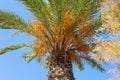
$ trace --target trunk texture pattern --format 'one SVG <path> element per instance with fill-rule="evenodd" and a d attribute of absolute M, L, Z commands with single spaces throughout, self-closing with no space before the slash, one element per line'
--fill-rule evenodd
<path fill-rule="evenodd" d="M 53 54 L 50 61 L 49 68 L 48 76 L 48 80 L 74 80 L 72 69 L 72 64 L 69 53 L 56 53 L 58 54 Z"/>

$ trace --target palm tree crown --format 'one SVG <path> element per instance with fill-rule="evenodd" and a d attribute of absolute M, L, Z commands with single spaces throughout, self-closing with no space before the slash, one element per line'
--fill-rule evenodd
<path fill-rule="evenodd" d="M 31 61 L 33 58 L 37 58 L 40 60 L 42 56 L 43 56 L 48 53 L 49 53 L 48 57 L 45 59 L 49 61 L 50 60 L 52 56 L 54 51 L 70 53 L 70 57 L 73 62 L 77 63 L 80 69 L 84 69 L 82 62 L 84 60 L 92 66 L 96 67 L 97 68 L 102 71 L 104 71 L 104 70 L 100 64 L 100 63 L 89 55 L 93 50 L 95 47 L 96 43 L 94 37 L 96 35 L 100 33 L 98 30 L 102 24 L 100 15 L 97 19 L 94 18 L 94 14 L 98 13 L 100 10 L 100 3 L 103 1 L 101 0 L 18 0 L 20 1 L 26 6 L 28 10 L 32 12 L 36 19 L 32 21 L 29 23 L 27 23 L 18 16 L 13 14 L 14 13 L 7 12 L 0 10 L 0 28 L 3 29 L 15 29 L 22 33 L 23 32 L 25 32 L 35 37 L 36 39 L 34 43 L 34 45 L 22 44 L 12 45 L 1 50 L 0 49 L 0 54 L 2 54 L 12 50 L 15 50 L 21 48 L 31 48 L 33 51 L 34 52 L 22 54 L 27 60 L 27 62 Z"/>

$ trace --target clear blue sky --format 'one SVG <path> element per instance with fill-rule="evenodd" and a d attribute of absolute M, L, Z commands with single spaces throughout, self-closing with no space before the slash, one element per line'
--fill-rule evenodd
<path fill-rule="evenodd" d="M 25 64 L 25 62 L 23 58 L 21 56 L 24 51 L 26 51 L 23 49 L 19 49 L 21 50 L 18 50 L 11 52 L 8 53 L 0 56 L 0 80 L 47 80 L 47 71 L 43 66 L 43 62 L 38 63 L 37 60 L 33 60 L 31 63 L 27 64 Z M 25 8 L 21 3 L 16 1 L 17 0 L 0 0 L 0 9 L 8 11 L 13 12 L 21 17 L 26 21 L 31 21 L 29 20 L 33 19 L 33 15 L 28 11 Z M 98 71 L 97 70 L 92 68 L 88 65 L 87 64 L 84 71 L 79 71 L 75 65 L 72 66 L 74 67 L 73 69 L 76 80 L 108 80 L 109 76 L 110 77 L 112 76 L 106 72 L 102 73 Z M 15 43 L 28 42 L 32 42 L 32 38 L 23 33 L 24 34 L 20 34 L 14 37 L 11 37 L 11 34 L 15 32 L 15 30 L 1 30 L 0 28 L 0 49 L 8 45 Z M 109 65 L 104 67 L 108 70 L 111 66 Z"/>

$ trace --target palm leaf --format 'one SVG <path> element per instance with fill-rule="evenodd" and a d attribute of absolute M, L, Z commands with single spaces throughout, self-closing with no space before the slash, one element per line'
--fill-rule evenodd
<path fill-rule="evenodd" d="M 85 62 L 92 66 L 93 67 L 94 67 L 103 72 L 104 71 L 105 71 L 101 64 L 97 62 L 97 61 L 93 59 L 89 56 L 84 56 L 80 55 L 79 57 L 84 60 L 85 60 Z"/>
<path fill-rule="evenodd" d="M 22 48 L 31 48 L 31 45 L 25 44 L 18 44 L 16 45 L 12 45 L 4 48 L 0 50 L 0 55 L 1 55 L 8 52 Z"/>
<path fill-rule="evenodd" d="M 24 3 L 28 10 L 29 10 L 33 13 L 35 17 L 41 21 L 42 23 L 46 24 L 47 23 L 48 25 L 49 21 L 49 17 L 47 11 L 48 11 L 50 10 L 46 10 L 46 5 L 43 0 L 18 0 L 23 2 L 23 5 Z M 49 14 L 51 14 L 50 12 Z M 47 9 L 48 9 L 48 8 L 47 7 Z"/>
<path fill-rule="evenodd" d="M 12 13 L 0 10 L 0 28 L 3 29 L 15 29 L 19 30 L 23 32 L 29 32 L 30 30 L 30 26 L 22 19 L 18 16 Z"/>
<path fill-rule="evenodd" d="M 80 70 L 84 70 L 84 66 L 81 60 L 77 61 L 75 61 L 75 63 L 78 67 Z"/>
<path fill-rule="evenodd" d="M 22 55 L 25 59 L 26 63 L 28 63 L 33 60 L 36 56 L 36 53 L 32 52 L 29 52 L 25 53 Z"/>

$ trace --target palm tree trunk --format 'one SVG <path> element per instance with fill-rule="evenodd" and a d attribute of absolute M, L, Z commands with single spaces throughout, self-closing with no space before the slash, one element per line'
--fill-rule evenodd
<path fill-rule="evenodd" d="M 59 53 L 57 54 L 52 54 L 52 55 L 49 66 L 48 79 L 49 80 L 74 80 L 74 78 L 72 70 L 72 64 L 69 53 Z"/>

